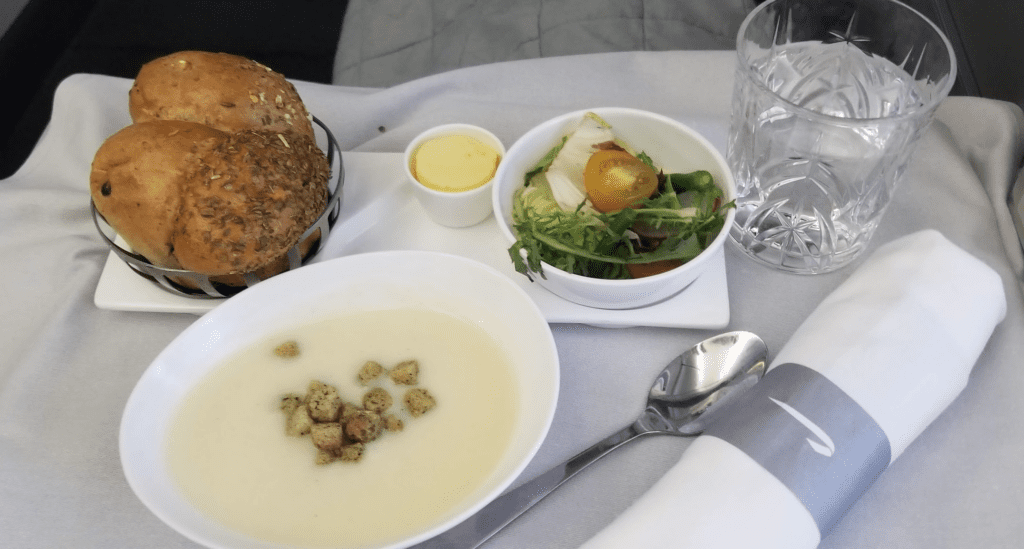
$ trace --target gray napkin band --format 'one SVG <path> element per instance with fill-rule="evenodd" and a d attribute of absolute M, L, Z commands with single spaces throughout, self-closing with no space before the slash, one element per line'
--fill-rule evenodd
<path fill-rule="evenodd" d="M 755 387 L 721 412 L 704 434 L 724 440 L 744 452 L 789 488 L 811 513 L 823 538 L 890 463 L 891 453 L 889 440 L 877 423 L 849 396 L 824 376 L 809 368 L 788 362 L 771 369 Z"/>

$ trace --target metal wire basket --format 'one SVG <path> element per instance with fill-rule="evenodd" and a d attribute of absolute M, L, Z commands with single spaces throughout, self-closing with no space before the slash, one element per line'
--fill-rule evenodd
<path fill-rule="evenodd" d="M 228 285 L 214 280 L 209 276 L 191 271 L 156 266 L 144 257 L 114 242 L 118 235 L 97 210 L 94 203 L 90 201 L 93 219 L 98 231 L 113 253 L 126 263 L 133 271 L 167 291 L 180 296 L 198 299 L 219 299 L 232 296 L 265 279 L 254 273 L 241 274 L 245 286 Z M 292 270 L 309 262 L 322 248 L 339 215 L 343 196 L 344 171 L 340 149 L 331 131 L 317 118 L 313 116 L 313 122 L 326 134 L 327 146 L 326 154 L 330 169 L 327 204 L 323 212 L 303 234 L 298 241 L 287 253 L 288 264 L 286 270 Z M 318 232 L 319 236 L 304 257 L 300 249 L 301 245 Z M 189 281 L 194 288 L 184 285 L 179 281 Z"/>

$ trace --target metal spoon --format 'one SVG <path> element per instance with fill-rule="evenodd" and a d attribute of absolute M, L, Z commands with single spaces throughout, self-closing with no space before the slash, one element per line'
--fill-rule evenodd
<path fill-rule="evenodd" d="M 411 549 L 476 548 L 581 470 L 618 447 L 641 436 L 652 434 L 663 434 L 679 436 L 696 436 L 702 433 L 714 412 L 738 395 L 758 382 L 767 367 L 767 347 L 759 337 L 749 332 L 737 331 L 715 336 L 698 343 L 673 360 L 656 379 L 649 393 L 646 409 L 635 422 L 532 480 L 498 497 L 470 518 L 442 534 L 412 547 Z"/>

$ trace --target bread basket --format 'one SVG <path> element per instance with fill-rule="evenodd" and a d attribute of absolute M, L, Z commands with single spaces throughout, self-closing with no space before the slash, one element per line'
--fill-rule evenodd
<path fill-rule="evenodd" d="M 97 210 L 94 203 L 90 201 L 93 219 L 98 231 L 110 249 L 136 273 L 174 294 L 185 297 L 199 299 L 219 299 L 232 296 L 264 280 L 257 273 L 243 273 L 244 286 L 229 285 L 213 280 L 210 276 L 187 270 L 162 267 L 155 265 L 144 257 L 118 243 L 116 232 Z M 317 118 L 313 116 L 313 121 L 326 135 L 326 155 L 330 170 L 327 203 L 324 210 L 287 253 L 288 263 L 285 271 L 295 269 L 311 261 L 322 248 L 339 215 L 342 201 L 344 174 L 341 151 L 331 131 Z M 304 257 L 300 249 L 301 244 L 318 232 L 319 236 Z M 178 281 L 188 281 L 193 288 L 185 285 Z"/>

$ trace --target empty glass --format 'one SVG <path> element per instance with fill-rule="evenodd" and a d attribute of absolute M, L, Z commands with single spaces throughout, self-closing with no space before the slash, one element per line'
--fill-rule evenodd
<path fill-rule="evenodd" d="M 737 181 L 737 214 L 730 236 L 747 255 L 761 262 L 792 273 L 811 274 L 832 271 L 850 263 L 864 250 L 883 215 L 919 138 L 952 86 L 956 74 L 955 58 L 949 41 L 936 26 L 914 9 L 893 0 L 768 0 L 750 13 L 740 28 L 737 44 L 738 62 L 727 156 Z"/>

